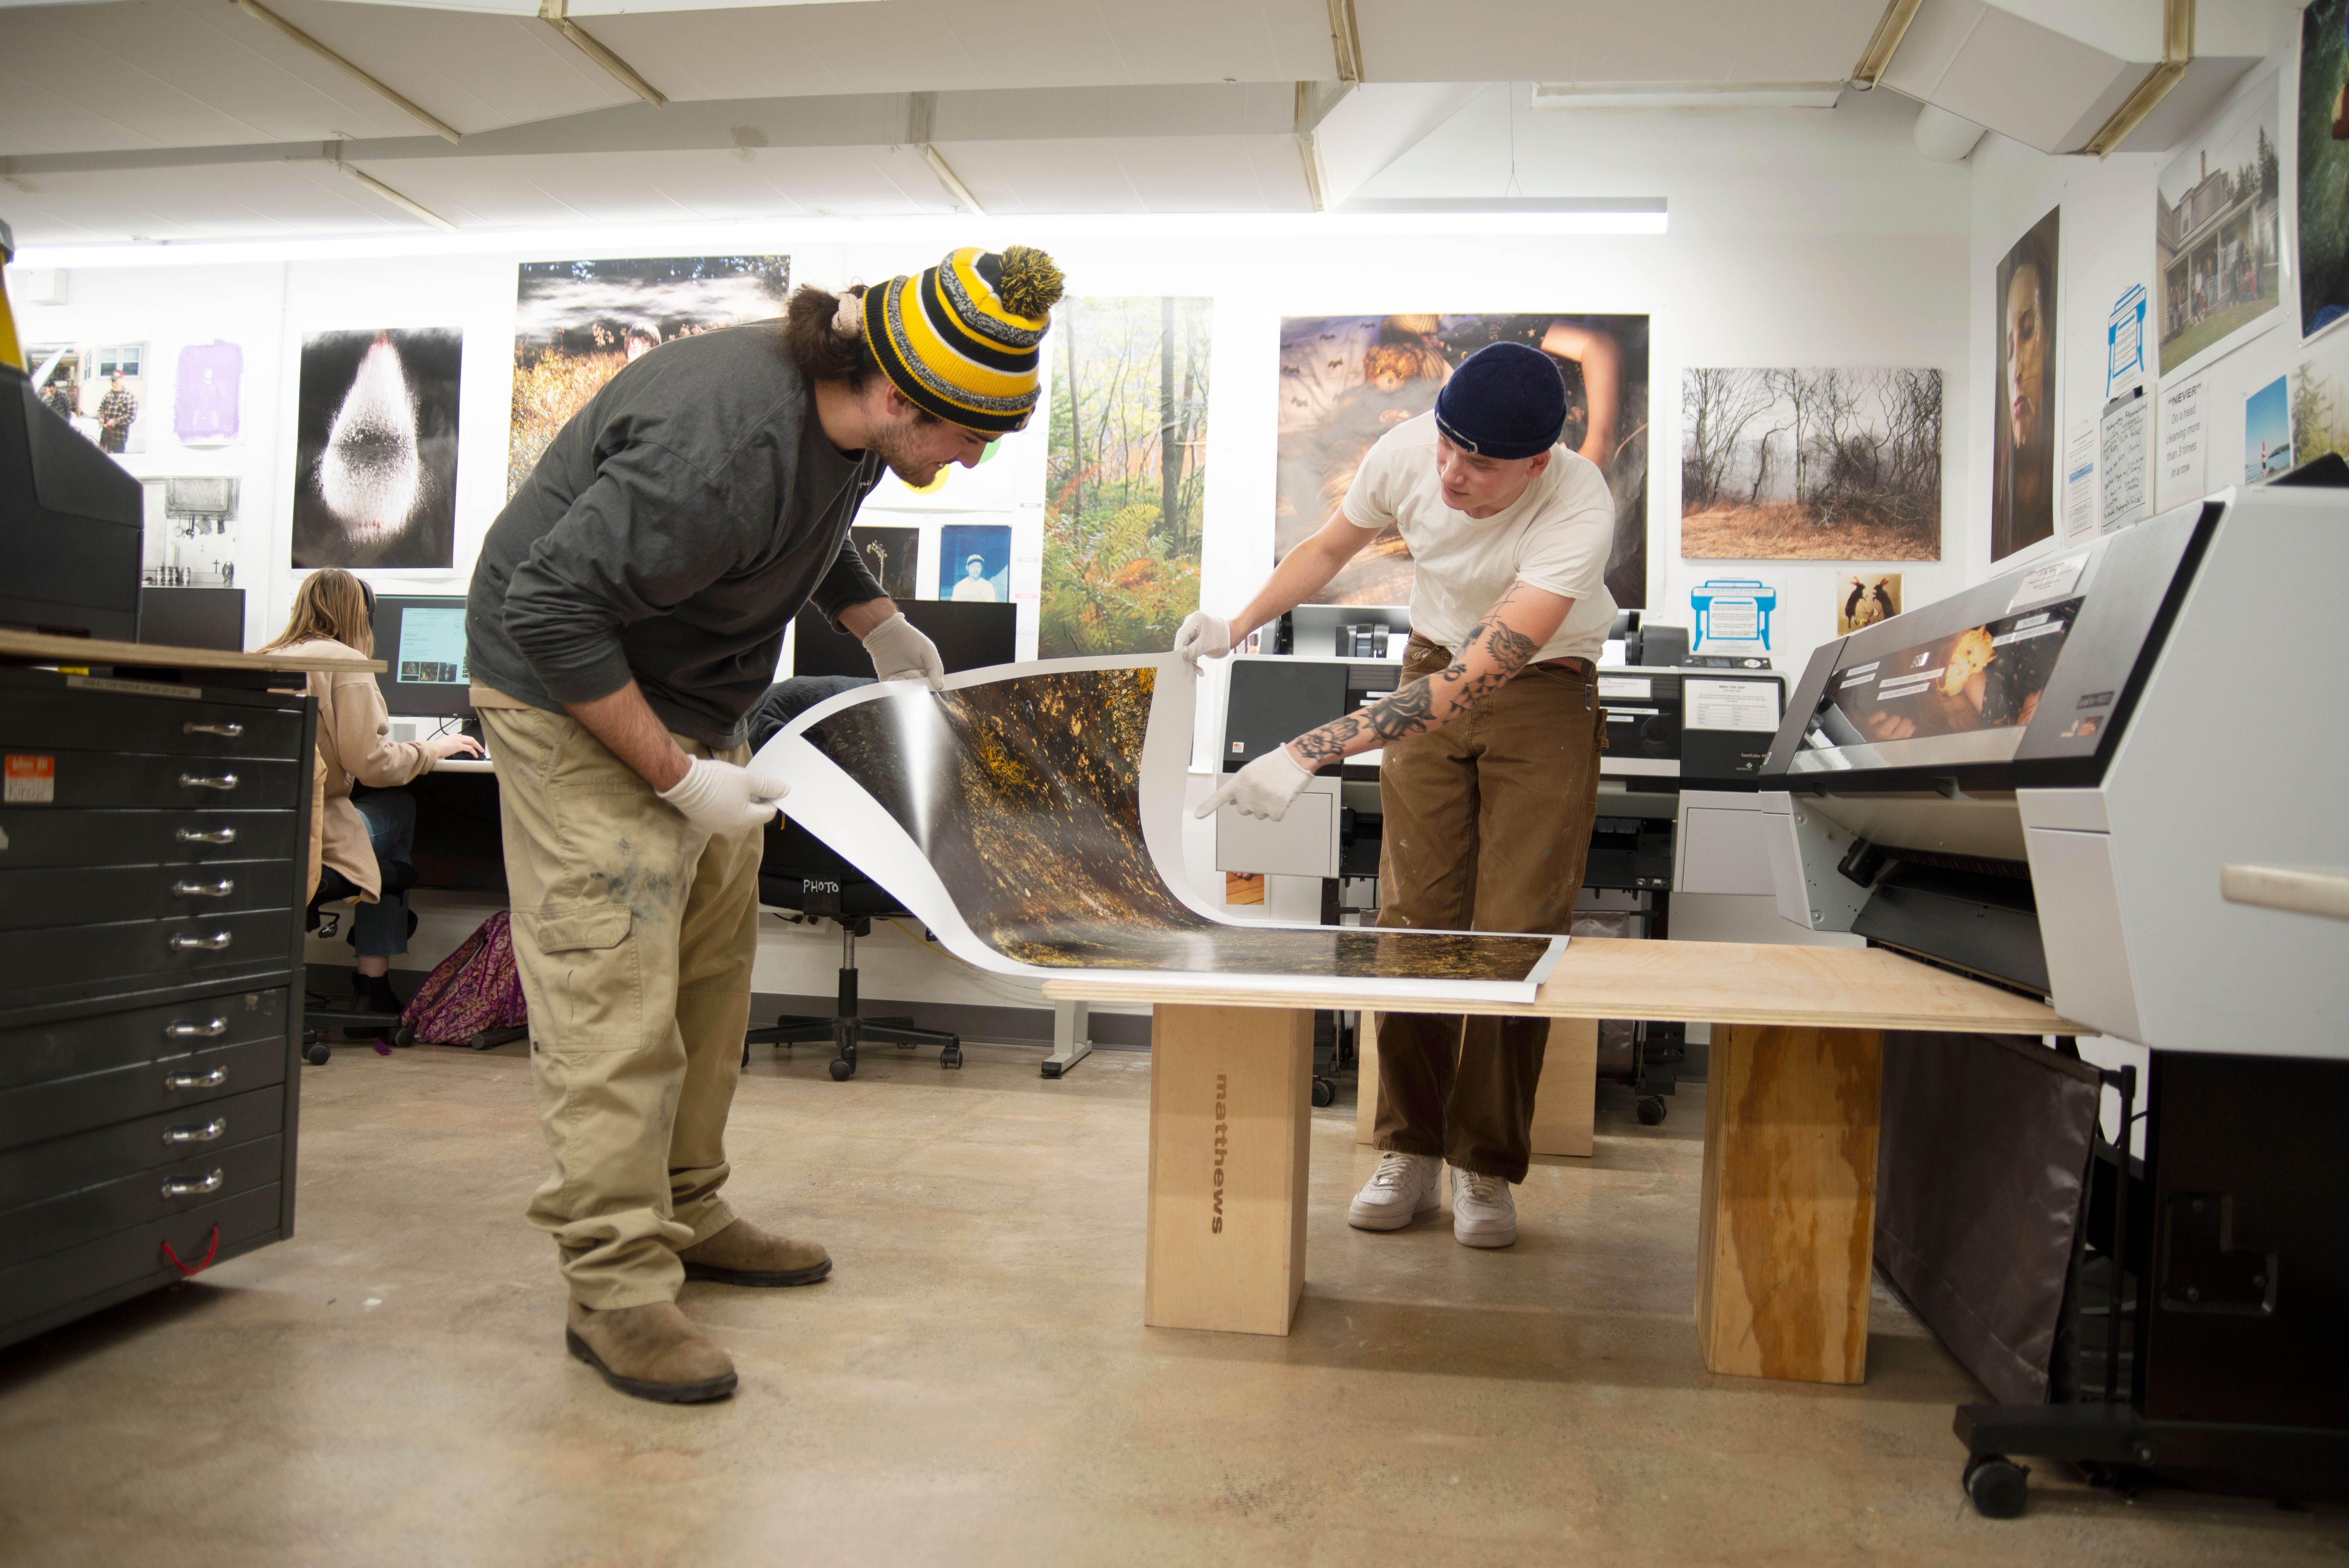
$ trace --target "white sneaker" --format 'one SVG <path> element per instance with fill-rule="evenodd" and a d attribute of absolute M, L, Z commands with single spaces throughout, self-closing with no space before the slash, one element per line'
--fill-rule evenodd
<path fill-rule="evenodd" d="M 1501 1248 L 1512 1245 L 1516 1238 L 1516 1217 L 1510 1185 L 1505 1179 L 1450 1167 L 1454 1238 L 1462 1245 L 1482 1248 Z"/>
<path fill-rule="evenodd" d="M 1356 1228 L 1376 1231 L 1394 1231 L 1407 1226 L 1417 1215 L 1439 1208 L 1439 1172 L 1443 1165 L 1439 1158 L 1395 1151 L 1385 1152 L 1375 1172 L 1353 1200 L 1349 1210 L 1349 1223 Z"/>

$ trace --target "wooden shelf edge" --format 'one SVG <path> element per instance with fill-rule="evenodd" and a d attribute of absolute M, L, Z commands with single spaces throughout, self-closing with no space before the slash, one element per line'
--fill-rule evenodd
<path fill-rule="evenodd" d="M 311 671 L 382 673 L 388 667 L 384 661 L 182 648 L 0 629 L 0 659 L 82 666 L 191 668 L 295 673 Z"/>

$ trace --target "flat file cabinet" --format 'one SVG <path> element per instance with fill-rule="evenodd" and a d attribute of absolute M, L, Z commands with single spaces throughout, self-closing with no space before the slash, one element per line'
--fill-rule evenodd
<path fill-rule="evenodd" d="M 0 667 L 0 753 L 6 763 L 0 808 L 0 1345 L 6 1345 L 287 1236 L 293 1231 L 302 1006 L 302 912 L 306 900 L 316 703 L 264 688 L 302 679 L 257 668 L 149 670 L 116 665 L 109 675 Z"/>

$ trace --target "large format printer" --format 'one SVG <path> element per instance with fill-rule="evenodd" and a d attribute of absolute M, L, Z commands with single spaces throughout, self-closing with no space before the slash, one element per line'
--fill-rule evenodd
<path fill-rule="evenodd" d="M 2047 1405 L 1970 1406 L 1958 1425 L 1975 1454 L 1968 1491 L 2002 1465 L 2012 1506 L 2021 1507 L 2021 1473 L 2000 1450 L 2071 1459 L 2107 1480 L 2150 1474 L 2307 1497 L 2349 1486 L 2349 922 L 2228 900 L 2229 868 L 2349 866 L 2349 706 L 2338 680 L 2340 584 L 2349 581 L 2349 469 L 2333 458 L 2265 489 L 2220 493 L 1823 645 L 1795 689 L 1760 779 L 1779 913 L 1815 932 L 1844 932 L 2048 999 L 2079 1031 L 2149 1048 L 2141 1163 L 2126 1129 L 2095 1137 L 2097 1101 L 2137 1082 L 2087 1068 L 2087 1129 L 2110 1188 L 2108 1315 L 2054 1344 L 2113 1391 L 2104 1401 L 2051 1382 Z M 2032 1268 L 2019 1243 L 1998 1258 L 1980 1255 L 1982 1236 L 2011 1220 L 2019 1237 L 2040 1200 L 2056 1237 L 2047 1298 L 2083 1310 L 2072 1224 L 2093 1242 L 2099 1189 L 2018 1140 L 2006 1165 L 1959 1182 L 1947 1167 L 2028 1119 L 2019 1099 L 1954 1107 L 1952 1091 L 2069 1050 L 1982 1040 L 1971 1068 L 1900 1108 L 1897 1077 L 1949 1043 L 1946 1037 L 1888 1037 L 1878 1258 L 1884 1264 L 1894 1150 L 1934 1147 L 1918 1231 L 1985 1267 L 1983 1294 L 1933 1325 L 1977 1319 Z M 1904 1288 L 1946 1293 L 1960 1266 L 1920 1254 Z"/>

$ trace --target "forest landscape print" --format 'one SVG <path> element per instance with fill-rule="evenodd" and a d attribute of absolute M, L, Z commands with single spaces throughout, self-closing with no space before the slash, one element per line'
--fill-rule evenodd
<path fill-rule="evenodd" d="M 1170 647 L 1177 626 L 1199 603 L 1212 299 L 1153 296 L 1070 300 L 1060 308 L 1047 348 L 1052 377 L 1037 656 L 1049 658 L 1154 651 Z"/>
<path fill-rule="evenodd" d="M 1681 555 L 1698 559 L 1933 561 L 1940 558 L 1942 377 L 1934 369 L 1692 367 L 1683 373 Z"/>

